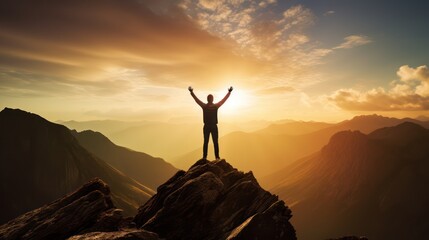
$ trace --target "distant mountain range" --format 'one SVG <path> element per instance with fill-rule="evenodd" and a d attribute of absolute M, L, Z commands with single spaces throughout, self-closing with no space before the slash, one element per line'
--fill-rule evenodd
<path fill-rule="evenodd" d="M 220 138 L 220 149 L 221 157 L 227 159 L 233 164 L 241 169 L 248 171 L 252 170 L 257 177 L 262 177 L 272 173 L 280 168 L 284 167 L 296 160 L 316 152 L 322 147 L 327 144 L 330 138 L 337 132 L 347 130 L 358 130 L 364 133 L 369 133 L 377 129 L 384 127 L 394 126 L 407 121 L 415 123 L 425 127 L 429 127 L 429 122 L 425 122 L 413 119 L 406 118 L 402 119 L 390 118 L 377 115 L 365 115 L 354 117 L 353 119 L 334 124 L 315 122 L 286 122 L 273 125 L 255 132 L 248 133 L 244 132 L 232 132 Z M 183 169 L 187 169 L 192 163 L 191 159 L 197 159 L 201 158 L 202 148 L 199 148 L 173 160 L 174 165 Z M 212 147 L 210 144 L 209 149 L 209 157 L 212 152 Z"/>
<path fill-rule="evenodd" d="M 6 108 L 0 112 L 0 196 L 0 223 L 10 219 L 22 213 L 40 206 L 68 193 L 94 177 L 100 177 L 108 183 L 112 190 L 112 197 L 115 204 L 129 214 L 135 213 L 137 207 L 148 200 L 155 193 L 152 189 L 143 185 L 127 176 L 95 155 L 103 155 L 95 150 L 99 147 L 105 147 L 105 154 L 110 153 L 109 161 L 118 163 L 122 159 L 125 167 L 127 162 L 135 163 L 139 160 L 149 161 L 144 169 L 141 164 L 134 165 L 135 169 L 144 172 L 149 172 L 152 166 L 154 173 L 160 173 L 160 168 L 166 168 L 165 172 L 150 181 L 151 175 L 142 178 L 152 186 L 167 178 L 168 174 L 174 172 L 174 168 L 160 159 L 151 158 L 147 155 L 126 150 L 114 145 L 109 145 L 106 139 L 99 141 L 87 136 L 92 134 L 74 134 L 82 136 L 81 141 L 88 145 L 93 147 L 94 154 L 83 147 L 67 128 L 61 125 L 50 122 L 37 115 L 17 109 Z"/>
<path fill-rule="evenodd" d="M 109 184 L 112 193 L 102 180 L 94 180 L 76 193 L 38 209 L 0 227 L 0 231 L 8 235 L 7 239 L 14 239 L 16 231 L 23 234 L 32 233 L 40 237 L 47 233 L 40 225 L 34 232 L 27 232 L 26 228 L 40 222 L 55 234 L 59 231 L 52 219 L 65 214 L 73 220 L 75 230 L 62 229 L 65 235 L 87 234 L 82 230 L 93 224 L 91 231 L 108 226 L 113 235 L 121 236 L 132 227 L 135 234 L 153 230 L 162 237 L 170 236 L 200 239 L 204 236 L 234 236 L 238 239 L 248 239 L 256 234 L 263 236 L 274 236 L 267 239 L 286 238 L 283 231 L 289 225 L 290 212 L 277 197 L 262 191 L 252 173 L 243 174 L 224 161 L 198 161 L 188 172 L 178 171 L 170 164 L 161 159 L 116 145 L 101 133 L 89 130 L 80 132 L 72 131 L 61 125 L 52 123 L 37 115 L 20 110 L 5 108 L 0 115 L 0 224 L 23 213 L 48 203 L 70 192 L 94 177 L 99 177 Z M 429 122 L 412 119 L 398 119 L 369 114 L 335 124 L 315 122 L 303 122 L 283 121 L 254 132 L 232 132 L 221 138 L 221 156 L 226 158 L 238 168 L 253 171 L 261 184 L 280 197 L 292 210 L 291 222 L 297 231 L 298 239 L 309 240 L 351 235 L 364 235 L 372 239 L 429 239 L 429 208 L 427 204 L 429 200 Z M 126 214 L 136 214 L 136 208 L 144 203 L 134 221 L 145 230 L 135 228 L 130 219 L 123 219 L 110 201 L 110 195 L 115 206 L 124 209 Z M 201 149 L 197 149 L 181 159 L 178 164 L 185 168 L 200 157 Z M 83 223 L 71 217 L 69 205 L 89 210 L 80 216 Z M 158 137 L 155 133 L 158 128 L 145 130 L 154 132 L 145 137 L 157 139 L 158 145 L 171 128 L 167 128 Z M 176 129 L 174 135 L 184 130 L 183 136 L 173 139 L 170 143 L 188 140 L 186 129 Z M 104 214 L 102 218 L 90 212 L 94 210 Z M 99 211 L 88 206 L 89 203 L 100 207 Z M 170 148 L 166 142 L 157 147 Z M 293 229 L 289 227 L 291 238 L 295 237 Z M 132 128 L 126 128 L 127 134 L 132 135 Z M 177 220 L 181 228 L 173 227 Z M 209 212 L 211 217 L 201 221 Z M 57 215 L 46 215 L 53 210 Z M 215 228 L 206 230 L 207 224 Z M 237 219 L 232 225 L 227 222 Z M 126 223 L 126 229 L 119 227 Z M 157 195 L 152 189 L 158 188 Z M 38 216 L 35 223 L 33 216 Z"/>
<path fill-rule="evenodd" d="M 167 122 L 145 121 L 131 122 L 108 120 L 86 121 L 81 122 L 77 121 L 57 121 L 61 124 L 78 131 L 90 130 L 97 131 L 106 136 L 116 144 L 138 151 L 149 153 L 153 156 L 161 157 L 169 161 L 176 157 L 187 153 L 197 148 L 201 145 L 202 137 L 202 131 L 203 123 L 196 118 L 194 122 L 183 121 L 183 120 Z M 220 136 L 224 135 L 231 132 L 240 130 L 247 131 L 253 131 L 268 126 L 269 122 L 263 121 L 252 121 L 238 124 L 232 123 L 220 123 Z M 186 139 L 182 138 L 186 135 Z"/>
<path fill-rule="evenodd" d="M 270 190 L 278 195 L 289 204 L 294 214 L 293 223 L 297 230 L 299 239 L 325 239 L 331 236 L 338 236 L 355 233 L 367 236 L 371 239 L 429 239 L 429 221 L 427 217 L 429 213 L 429 189 L 427 185 L 429 181 L 429 130 L 417 124 L 409 122 L 403 122 L 396 126 L 381 128 L 367 135 L 357 131 L 345 131 L 337 133 L 330 139 L 329 143 L 318 152 L 295 162 L 283 169 L 262 179 L 265 184 L 271 186 Z"/>
<path fill-rule="evenodd" d="M 93 153 L 98 157 L 122 172 L 126 175 L 151 188 L 155 189 L 175 174 L 178 170 L 169 163 L 160 158 L 156 158 L 144 153 L 131 150 L 124 147 L 118 146 L 113 143 L 101 133 L 88 130 L 80 132 L 73 130 L 72 133 L 83 147 Z"/>

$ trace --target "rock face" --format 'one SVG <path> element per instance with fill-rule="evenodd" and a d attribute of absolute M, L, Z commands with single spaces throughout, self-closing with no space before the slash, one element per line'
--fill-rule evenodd
<path fill-rule="evenodd" d="M 122 231 L 110 232 L 93 232 L 81 235 L 79 235 L 68 238 L 68 240 L 159 240 L 159 238 L 157 234 L 143 230 L 139 230 L 135 229 L 133 230 Z"/>
<path fill-rule="evenodd" d="M 137 215 L 133 218 L 124 218 L 120 209 L 115 208 L 110 195 L 110 188 L 100 179 L 95 179 L 87 183 L 76 191 L 52 203 L 27 213 L 0 226 L 0 240 L 25 239 L 45 239 L 94 240 L 113 239 L 120 240 L 134 239 L 151 240 L 166 239 L 231 240 L 267 239 L 274 240 L 296 240 L 295 231 L 289 221 L 292 213 L 278 197 L 269 193 L 261 188 L 251 173 L 239 172 L 224 160 L 210 162 L 206 160 L 200 160 L 191 167 L 189 171 L 180 171 L 165 183 L 158 188 L 158 193 L 151 198 L 148 203 L 140 207 Z"/>
<path fill-rule="evenodd" d="M 76 233 L 95 226 L 102 226 L 106 230 L 115 230 L 117 223 L 116 221 L 110 222 L 113 224 L 108 224 L 107 218 L 99 217 L 106 211 L 114 209 L 114 206 L 110 197 L 110 189 L 104 182 L 99 179 L 95 179 L 84 185 L 79 189 L 73 193 L 40 208 L 36 209 L 8 222 L 0 227 L 0 239 L 4 240 L 11 239 L 63 239 Z"/>
<path fill-rule="evenodd" d="M 210 162 L 206 160 L 200 160 L 187 171 L 180 171 L 164 184 L 158 187 L 158 191 L 146 204 L 139 208 L 139 212 L 134 219 L 137 226 L 149 231 L 156 232 L 161 238 L 172 239 L 282 239 L 296 239 L 294 227 L 290 224 L 291 212 L 285 205 L 283 201 L 279 201 L 277 196 L 271 194 L 261 188 L 251 172 L 247 173 L 240 172 L 235 169 L 224 160 Z"/>

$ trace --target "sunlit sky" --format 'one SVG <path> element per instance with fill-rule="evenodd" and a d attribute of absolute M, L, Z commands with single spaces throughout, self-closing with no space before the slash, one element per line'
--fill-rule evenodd
<path fill-rule="evenodd" d="M 205 101 L 207 94 L 213 93 L 216 101 L 223 97 L 230 85 L 234 87 L 231 97 L 220 110 L 221 119 L 237 121 L 291 119 L 327 121 L 338 121 L 356 115 L 375 113 L 395 117 L 412 117 L 429 114 L 429 54 L 428 1 L 354 0 L 263 0 L 259 1 L 229 0 L 91 0 L 41 1 L 1 0 L 0 5 L 0 107 L 18 108 L 37 113 L 51 120 L 89 120 L 98 119 L 137 120 L 200 119 L 201 111 L 190 96 L 187 87 L 193 86 L 198 97 Z"/>

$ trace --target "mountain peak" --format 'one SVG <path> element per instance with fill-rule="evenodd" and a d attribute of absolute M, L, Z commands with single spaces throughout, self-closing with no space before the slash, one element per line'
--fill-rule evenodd
<path fill-rule="evenodd" d="M 367 140 L 367 135 L 364 134 L 357 130 L 356 131 L 348 130 L 346 131 L 342 131 L 337 133 L 332 136 L 327 146 L 337 147 L 351 144 L 355 145 L 362 142 Z"/>
<path fill-rule="evenodd" d="M 383 115 L 373 114 L 371 115 L 362 115 L 356 116 L 349 120 L 344 121 L 344 122 L 353 123 L 364 123 L 368 122 L 372 124 L 379 122 L 387 122 L 395 120 L 397 120 L 398 119 L 382 116 Z"/>
<path fill-rule="evenodd" d="M 179 171 L 169 180 L 158 188 L 158 192 L 144 205 L 140 209 L 134 220 L 138 227 L 158 233 L 160 237 L 168 239 L 280 239 L 296 239 L 294 227 L 290 224 L 291 212 L 287 206 L 275 196 L 261 188 L 251 172 L 243 173 L 234 168 L 224 160 L 209 161 L 205 160 L 198 160 L 187 172 Z"/>
<path fill-rule="evenodd" d="M 101 144 L 105 144 L 109 146 L 110 145 L 114 145 L 114 143 L 104 135 L 101 133 L 96 131 L 90 130 L 86 130 L 79 132 L 75 131 L 77 130 L 72 130 L 72 134 L 79 139 L 79 141 L 85 140 L 88 141 L 97 142 Z"/>
<path fill-rule="evenodd" d="M 427 137 L 429 133 L 429 130 L 416 123 L 410 122 L 407 121 L 392 127 L 387 127 L 376 130 L 369 134 L 369 137 L 380 140 L 384 140 L 394 144 L 401 145 L 408 144 L 413 141 L 417 141 L 422 138 Z"/>
<path fill-rule="evenodd" d="M 383 128 L 384 129 L 390 129 L 394 131 L 423 131 L 427 130 L 422 126 L 416 123 L 410 122 L 411 121 L 406 121 L 397 125 L 396 126 Z"/>
<path fill-rule="evenodd" d="M 17 117 L 38 118 L 36 119 L 48 121 L 36 114 L 19 109 L 15 109 L 6 107 L 0 112 L 0 116 Z"/>

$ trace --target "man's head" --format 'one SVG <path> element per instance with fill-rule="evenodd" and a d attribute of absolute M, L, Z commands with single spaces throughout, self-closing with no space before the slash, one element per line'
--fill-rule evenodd
<path fill-rule="evenodd" d="M 207 97 L 208 104 L 209 103 L 213 103 L 213 101 L 214 99 L 212 94 L 209 94 Z"/>

